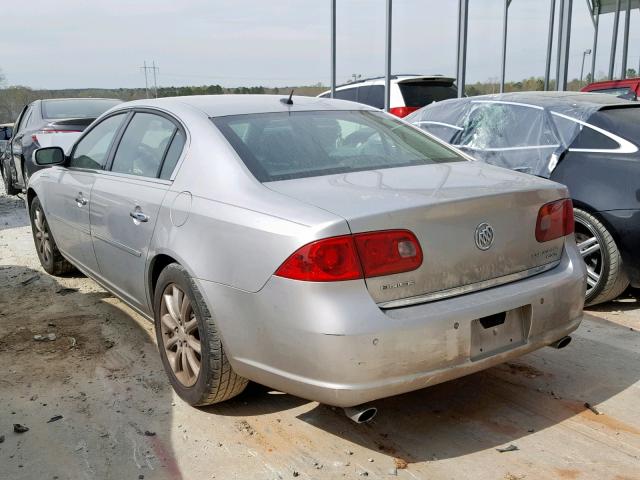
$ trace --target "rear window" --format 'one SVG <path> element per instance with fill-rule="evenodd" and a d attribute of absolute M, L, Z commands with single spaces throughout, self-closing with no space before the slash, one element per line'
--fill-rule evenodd
<path fill-rule="evenodd" d="M 212 118 L 213 122 L 220 130 L 255 177 L 262 182 L 282 180 L 378 169 L 459 161 L 466 161 L 453 151 L 404 123 L 380 112 L 362 111 L 312 111 L 303 112 L 254 114 Z"/>
<path fill-rule="evenodd" d="M 611 108 L 603 109 L 594 113 L 588 120 L 589 123 L 601 128 L 614 134 L 620 136 L 636 145 L 640 145 L 640 107 L 631 106 L 622 108 Z"/>
<path fill-rule="evenodd" d="M 59 100 L 48 100 L 42 101 L 42 116 L 46 119 L 95 118 L 96 118 L 112 107 L 120 103 L 120 100 L 112 99 L 61 99 Z"/>
<path fill-rule="evenodd" d="M 450 82 L 403 82 L 398 84 L 405 102 L 405 105 L 409 107 L 421 107 L 431 103 L 453 98 L 457 98 L 457 87 Z"/>

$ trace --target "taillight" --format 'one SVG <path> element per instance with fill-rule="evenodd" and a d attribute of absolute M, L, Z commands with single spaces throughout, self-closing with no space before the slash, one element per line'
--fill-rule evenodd
<path fill-rule="evenodd" d="M 349 235 L 319 240 L 305 245 L 292 254 L 280 267 L 274 275 L 299 280 L 322 282 L 358 279 L 362 277 L 362 272 L 356 251 L 353 238 Z"/>
<path fill-rule="evenodd" d="M 291 255 L 276 271 L 274 275 L 297 280 L 322 282 L 358 279 L 411 271 L 421 266 L 423 257 L 420 245 L 414 234 L 405 230 L 391 230 L 333 237 L 316 241 L 303 246 Z"/>
<path fill-rule="evenodd" d="M 570 234 L 574 232 L 574 221 L 572 200 L 568 199 L 564 199 L 548 203 L 542 206 L 539 211 L 536 226 L 535 234 L 537 242 L 545 242 L 559 238 Z"/>
<path fill-rule="evenodd" d="M 417 269 L 422 263 L 423 257 L 420 245 L 414 234 L 406 230 L 392 230 L 386 231 L 363 233 L 354 235 L 356 245 L 363 269 L 365 277 L 372 277 L 405 272 Z"/>
<path fill-rule="evenodd" d="M 389 109 L 389 113 L 390 113 L 398 117 L 402 118 L 419 109 L 419 107 L 410 107 L 407 106 L 403 107 L 394 107 Z"/>

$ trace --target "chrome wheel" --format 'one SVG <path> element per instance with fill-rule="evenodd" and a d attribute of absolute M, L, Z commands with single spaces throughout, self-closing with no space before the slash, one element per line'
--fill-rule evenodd
<path fill-rule="evenodd" d="M 197 381 L 201 368 L 201 350 L 200 333 L 198 327 L 198 321 L 193 310 L 191 300 L 177 284 L 171 283 L 165 289 L 162 296 L 160 314 L 163 344 L 168 362 L 177 380 L 186 387 L 193 386 Z"/>
<path fill-rule="evenodd" d="M 587 268 L 587 296 L 600 284 L 603 267 L 603 258 L 599 238 L 591 225 L 576 218 L 575 223 L 575 236 L 578 248 Z"/>
<path fill-rule="evenodd" d="M 50 232 L 42 210 L 39 206 L 35 211 L 34 222 L 36 231 L 34 236 L 37 250 L 43 262 L 48 264 L 53 254 Z"/>

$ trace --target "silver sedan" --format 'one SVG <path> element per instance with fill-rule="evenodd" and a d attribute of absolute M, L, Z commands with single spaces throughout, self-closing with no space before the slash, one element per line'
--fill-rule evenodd
<path fill-rule="evenodd" d="M 326 99 L 250 95 L 171 98 L 121 103 L 90 125 L 67 155 L 57 147 L 39 149 L 34 155 L 37 164 L 51 166 L 32 175 L 27 194 L 35 244 L 44 270 L 55 275 L 77 268 L 155 323 L 158 345 L 167 374 L 176 392 L 192 406 L 221 402 L 241 393 L 249 379 L 292 394 L 336 406 L 350 406 L 432 385 L 480 370 L 548 345 L 564 346 L 581 321 L 585 286 L 585 269 L 573 237 L 572 205 L 566 188 L 554 182 L 472 161 L 456 150 L 396 118 L 364 105 Z"/>

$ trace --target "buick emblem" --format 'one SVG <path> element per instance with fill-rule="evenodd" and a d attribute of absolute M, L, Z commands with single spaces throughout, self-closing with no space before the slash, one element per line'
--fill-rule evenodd
<path fill-rule="evenodd" d="M 477 247 L 481 250 L 488 250 L 492 246 L 494 239 L 494 232 L 493 227 L 489 224 L 485 222 L 480 224 L 476 227 L 475 234 L 475 243 Z"/>

